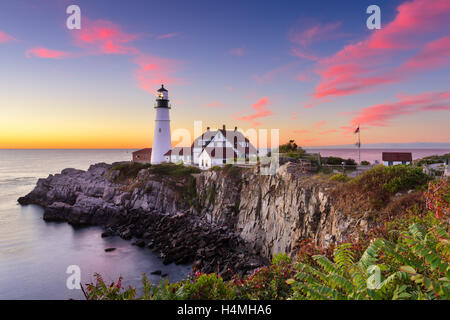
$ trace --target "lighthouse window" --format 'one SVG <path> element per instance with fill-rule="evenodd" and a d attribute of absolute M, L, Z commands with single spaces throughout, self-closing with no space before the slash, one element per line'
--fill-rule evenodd
<path fill-rule="evenodd" d="M 161 128 L 159 128 L 159 132 L 161 133 Z"/>

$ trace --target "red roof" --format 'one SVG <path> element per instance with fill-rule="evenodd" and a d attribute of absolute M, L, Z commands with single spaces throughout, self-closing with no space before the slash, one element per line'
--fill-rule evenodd
<path fill-rule="evenodd" d="M 385 161 L 402 161 L 400 162 L 407 161 L 412 161 L 412 153 L 410 152 L 383 152 L 382 155 L 382 160 Z"/>
<path fill-rule="evenodd" d="M 191 151 L 191 147 L 176 147 L 171 150 L 170 150 L 163 155 L 166 156 L 171 156 L 172 154 L 180 156 L 183 156 L 186 152 L 186 155 L 190 155 L 192 153 Z"/>
<path fill-rule="evenodd" d="M 211 158 L 218 159 L 226 159 L 232 156 L 236 158 L 237 158 L 237 153 L 232 149 L 234 148 L 211 147 L 207 147 L 203 150 L 205 151 L 209 154 Z M 217 150 L 217 155 L 216 152 L 216 148 Z"/>
<path fill-rule="evenodd" d="M 152 148 L 146 148 L 132 152 L 133 155 L 138 154 L 151 154 L 152 150 Z"/>

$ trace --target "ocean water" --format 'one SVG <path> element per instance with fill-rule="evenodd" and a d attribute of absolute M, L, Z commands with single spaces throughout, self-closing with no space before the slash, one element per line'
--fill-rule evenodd
<path fill-rule="evenodd" d="M 69 167 L 86 170 L 90 164 L 101 162 L 111 163 L 131 159 L 131 150 L 0 150 L 0 299 L 84 299 L 81 290 L 69 290 L 66 285 L 67 278 L 71 275 L 66 273 L 67 267 L 71 265 L 80 266 L 82 283 L 93 282 L 95 272 L 102 274 L 105 281 L 110 282 L 116 281 L 120 275 L 124 278 L 123 285 L 140 286 L 141 276 L 144 271 L 153 282 L 158 282 L 161 277 L 149 274 L 157 269 L 167 273 L 170 281 L 177 281 L 186 277 L 190 270 L 190 265 L 164 265 L 156 254 L 146 248 L 140 248 L 131 245 L 131 241 L 126 241 L 118 237 L 101 238 L 102 229 L 98 227 L 88 227 L 75 229 L 67 223 L 46 222 L 42 219 L 43 209 L 36 205 L 23 206 L 17 205 L 17 199 L 31 191 L 34 187 L 38 178 L 45 178 L 51 173 L 58 173 L 63 169 Z M 115 246 L 115 251 L 106 253 L 103 249 Z"/>

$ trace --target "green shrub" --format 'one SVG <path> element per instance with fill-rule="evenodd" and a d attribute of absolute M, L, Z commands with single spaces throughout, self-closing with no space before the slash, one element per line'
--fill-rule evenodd
<path fill-rule="evenodd" d="M 92 283 L 87 285 L 86 291 L 82 290 L 87 300 L 126 300 L 135 299 L 136 293 L 136 289 L 129 287 L 125 289 L 122 286 L 122 277 L 119 277 L 117 283 L 112 283 L 109 285 L 106 284 L 100 274 L 95 273 L 94 276 L 97 279 L 95 284 Z"/>
<path fill-rule="evenodd" d="M 343 162 L 346 165 L 356 165 L 356 163 L 354 159 L 345 159 L 338 157 L 334 157 L 330 156 L 322 159 L 326 161 L 323 161 L 324 164 L 335 165 L 342 165 Z"/>
<path fill-rule="evenodd" d="M 182 164 L 164 163 L 162 164 L 154 165 L 149 168 L 149 173 L 154 174 L 165 176 L 184 177 L 188 176 L 194 173 L 200 173 L 201 171 L 199 168 L 191 166 L 185 166 Z"/>
<path fill-rule="evenodd" d="M 421 166 L 425 164 L 445 163 L 450 159 L 450 153 L 446 153 L 448 154 L 438 155 L 436 155 L 425 157 L 419 160 L 415 161 L 415 163 L 419 166 Z"/>
<path fill-rule="evenodd" d="M 387 190 L 393 193 L 406 190 L 413 189 L 417 189 L 423 187 L 429 181 L 429 177 L 424 173 L 420 167 L 414 167 L 403 165 L 384 167 L 385 173 L 387 180 L 383 186 Z"/>
<path fill-rule="evenodd" d="M 284 256 L 280 256 L 280 259 L 275 259 L 276 263 L 266 267 L 259 268 L 251 275 L 243 279 L 234 279 L 233 283 L 236 287 L 238 299 L 262 300 L 287 299 L 292 295 L 292 289 L 286 281 L 292 277 L 295 272 L 293 264 Z"/>
<path fill-rule="evenodd" d="M 350 178 L 346 175 L 340 173 L 336 173 L 338 174 L 335 174 L 328 179 L 331 181 L 333 181 L 346 182 L 350 180 Z"/>
<path fill-rule="evenodd" d="M 370 165 L 370 162 L 368 161 L 363 160 L 362 162 L 361 160 L 361 165 L 368 166 L 366 165 Z"/>
<path fill-rule="evenodd" d="M 292 151 L 285 153 L 285 156 L 293 158 L 298 159 L 302 158 L 306 153 L 306 151 L 302 149 L 298 149 L 300 150 Z"/>
<path fill-rule="evenodd" d="M 272 259 L 272 264 L 274 265 L 278 265 L 284 263 L 289 263 L 291 262 L 291 258 L 285 253 L 278 253 L 277 255 L 276 253 Z"/>
<path fill-rule="evenodd" d="M 421 168 L 403 165 L 391 166 L 378 165 L 369 170 L 366 171 L 350 181 L 348 185 L 353 187 L 347 191 L 351 193 L 365 194 L 371 203 L 373 208 L 379 209 L 384 206 L 395 193 L 408 190 L 423 189 L 429 180 L 429 177 L 421 171 Z"/>
<path fill-rule="evenodd" d="M 289 142 L 281 145 L 279 147 L 279 152 L 282 153 L 293 152 L 297 151 L 299 147 L 297 145 L 295 142 L 295 140 L 289 140 Z"/>
<path fill-rule="evenodd" d="M 411 224 L 406 231 L 401 232 L 397 242 L 392 242 L 381 238 L 372 242 L 364 252 L 359 261 L 355 262 L 355 254 L 351 244 L 344 244 L 337 247 L 332 261 L 322 255 L 313 256 L 317 266 L 302 263 L 298 263 L 296 277 L 287 281 L 294 287 L 293 299 L 339 300 L 344 299 L 415 299 L 424 299 L 429 300 L 450 298 L 450 269 L 448 264 L 449 244 L 448 226 L 437 224 L 432 228 L 428 230 L 420 224 Z"/>
<path fill-rule="evenodd" d="M 151 168 L 151 164 L 147 163 L 127 162 L 125 163 L 119 163 L 112 166 L 111 171 L 119 171 L 119 175 L 114 179 L 114 182 L 124 182 L 128 180 L 136 178 L 139 171 L 143 169 Z"/>
<path fill-rule="evenodd" d="M 182 286 L 179 288 L 180 294 L 185 299 L 201 299 L 205 300 L 218 299 L 233 299 L 235 296 L 235 292 L 230 283 L 224 282 L 222 278 L 215 274 L 202 274 L 197 276 L 194 280 L 190 281 L 184 281 Z"/>

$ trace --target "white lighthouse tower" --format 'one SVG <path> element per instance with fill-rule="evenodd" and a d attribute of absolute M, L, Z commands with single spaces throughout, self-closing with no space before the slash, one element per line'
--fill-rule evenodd
<path fill-rule="evenodd" d="M 164 154 L 172 149 L 171 142 L 170 118 L 169 114 L 170 106 L 169 107 L 168 91 L 164 88 L 163 84 L 160 89 L 157 91 L 157 95 L 155 107 L 156 111 L 155 127 L 154 131 L 153 142 L 151 157 L 151 164 L 158 164 L 164 162 L 165 160 Z"/>

